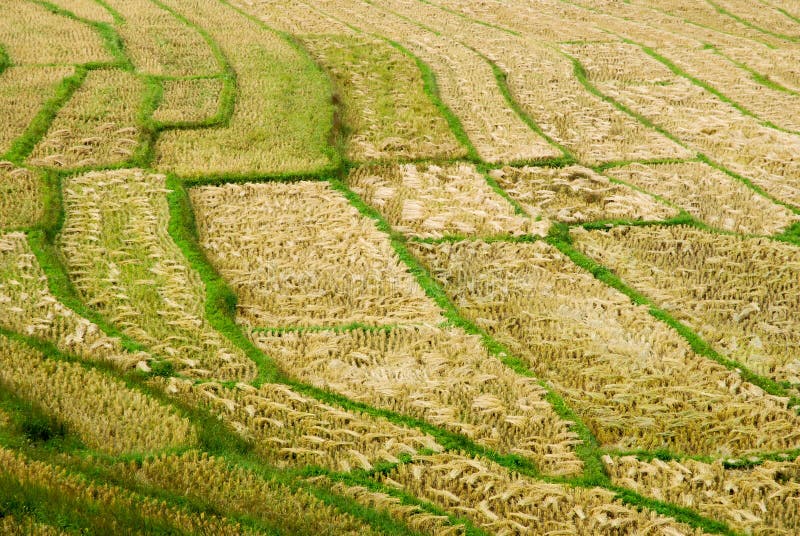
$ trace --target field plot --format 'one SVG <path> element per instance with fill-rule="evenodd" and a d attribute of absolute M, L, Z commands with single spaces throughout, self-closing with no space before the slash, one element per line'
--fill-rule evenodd
<path fill-rule="evenodd" d="M 344 333 L 326 332 L 253 333 L 252 337 L 263 350 L 274 357 L 286 370 L 306 382 L 341 393 L 352 399 L 387 408 L 403 414 L 419 416 L 435 424 L 460 433 L 498 451 L 518 454 L 531 458 L 542 471 L 553 474 L 577 474 L 583 467 L 571 448 L 581 440 L 569 428 L 569 423 L 559 419 L 545 400 L 545 391 L 532 379 L 515 374 L 484 350 L 479 339 L 454 329 L 444 331 L 431 328 L 396 328 L 390 332 L 359 330 Z"/>
<path fill-rule="evenodd" d="M 446 166 L 405 164 L 398 166 L 386 166 L 378 168 L 362 167 L 352 172 L 348 178 L 348 184 L 364 201 L 378 210 L 398 231 L 421 238 L 440 237 L 447 234 L 487 236 L 504 234 L 519 235 L 535 233 L 545 235 L 549 225 L 546 221 L 533 221 L 515 213 L 512 205 L 491 189 L 484 177 L 471 165 Z"/>
<path fill-rule="evenodd" d="M 48 288 L 47 278 L 22 233 L 0 235 L 0 302 L 4 313 L 0 320 L 1 327 L 53 343 L 59 350 L 88 360 L 105 361 L 124 369 L 145 365 L 151 359 L 145 352 L 127 352 L 122 349 L 119 339 L 109 337 L 95 324 L 66 307 L 53 296 Z"/>
<path fill-rule="evenodd" d="M 2 362 L 0 373 L 0 385 L 19 396 L 40 404 L 47 411 L 80 436 L 87 446 L 109 453 L 125 453 L 154 451 L 191 444 L 193 433 L 190 423 L 141 393 L 127 389 L 122 382 L 76 364 L 47 360 L 39 353 L 23 344 L 0 335 L 0 358 Z"/>
<path fill-rule="evenodd" d="M 436 244 L 416 244 L 412 248 L 459 303 L 463 312 L 529 362 L 534 372 L 551 382 L 580 413 L 602 444 L 621 449 L 672 450 L 689 454 L 733 455 L 761 450 L 782 450 L 800 447 L 800 417 L 787 407 L 787 400 L 770 396 L 754 385 L 743 382 L 740 376 L 694 354 L 682 338 L 617 292 L 574 265 L 551 246 L 540 242 L 532 244 L 464 242 Z M 774 433 L 763 434 L 768 426 Z"/>
<path fill-rule="evenodd" d="M 793 536 L 800 533 L 800 8 L 786 0 L 315 0 L 0 0 L 0 533 L 13 535 L 532 536 Z"/>
<path fill-rule="evenodd" d="M 89 173 L 68 179 L 64 185 L 66 218 L 59 242 L 70 275 L 84 300 L 105 315 L 126 334 L 145 345 L 155 354 L 173 361 L 178 369 L 188 374 L 228 379 L 245 379 L 254 375 L 254 364 L 236 347 L 210 325 L 204 312 L 205 290 L 199 274 L 192 270 L 167 232 L 170 217 L 164 176 L 144 173 L 138 169 Z"/>
<path fill-rule="evenodd" d="M 65 78 L 73 74 L 75 69 L 68 67 L 21 66 L 8 68 L 0 74 L 0 109 L 4 110 L 3 121 L 3 128 L 0 132 L 0 154 L 4 154 L 11 149 L 12 142 L 23 134 L 28 126 L 44 103 L 54 95 L 56 86 Z"/>
<path fill-rule="evenodd" d="M 652 165 L 635 164 L 607 170 L 605 174 L 662 197 L 681 207 L 699 220 L 715 228 L 745 234 L 761 234 L 768 235 L 781 232 L 799 219 L 790 210 L 769 200 L 723 172 L 700 162 Z"/>
<path fill-rule="evenodd" d="M 42 5 L 29 0 L 2 0 L 3 15 L 0 19 L 0 43 L 14 65 L 83 64 L 94 62 L 113 61 L 105 47 L 102 38 L 88 25 L 54 13 Z"/>
<path fill-rule="evenodd" d="M 796 313 L 800 307 L 800 252 L 795 246 L 765 239 L 745 239 L 740 237 L 713 234 L 689 227 L 678 226 L 646 229 L 620 228 L 606 232 L 590 232 L 576 236 L 576 244 L 585 252 L 613 270 L 632 285 L 653 298 L 662 306 L 691 325 L 706 339 L 728 355 L 760 373 L 780 381 L 800 384 L 800 361 L 797 354 L 800 343 L 800 329 Z"/>
<path fill-rule="evenodd" d="M 73 168 L 105 166 L 123 163 L 131 158 L 139 142 L 139 129 L 137 125 L 137 113 L 145 86 L 141 80 L 128 72 L 117 70 L 95 70 L 89 72 L 86 80 L 65 107 L 61 109 L 44 138 L 36 145 L 28 161 L 33 165 L 60 168 Z"/>
<path fill-rule="evenodd" d="M 232 286 L 239 298 L 238 315 L 241 321 L 251 326 L 276 327 L 324 325 L 344 325 L 356 322 L 374 325 L 398 323 L 436 323 L 442 320 L 434 303 L 427 297 L 392 249 L 388 238 L 378 231 L 372 221 L 361 217 L 342 195 L 325 183 L 303 181 L 294 183 L 253 184 L 195 188 L 191 191 L 201 243 L 215 266 Z"/>
<path fill-rule="evenodd" d="M 624 185 L 612 182 L 607 178 L 587 168 L 579 166 L 570 166 L 563 168 L 530 167 L 516 168 L 506 167 L 489 173 L 511 197 L 515 200 L 532 216 L 541 216 L 567 223 L 580 223 L 601 220 L 625 219 L 630 220 L 662 220 L 677 215 L 678 210 L 660 203 L 653 198 Z"/>
<path fill-rule="evenodd" d="M 288 42 L 275 33 L 221 3 L 195 0 L 169 0 L 162 2 L 205 30 L 212 40 L 216 42 L 236 73 L 237 90 L 235 110 L 224 128 L 196 130 L 173 130 L 162 133 L 156 148 L 158 168 L 188 176 L 226 174 L 254 175 L 316 172 L 331 165 L 331 151 L 327 144 L 333 120 L 333 112 L 327 80 L 315 65 Z"/>
<path fill-rule="evenodd" d="M 313 56 L 332 76 L 343 103 L 343 121 L 348 130 L 346 156 L 355 161 L 367 161 L 375 159 L 418 158 L 450 158 L 465 155 L 465 150 L 458 142 L 424 90 L 422 76 L 414 60 L 382 40 L 340 36 L 311 36 L 303 38 L 303 42 Z"/>
<path fill-rule="evenodd" d="M 766 461 L 761 465 L 748 469 L 726 469 L 720 461 L 710 464 L 688 459 L 667 462 L 656 459 L 649 461 L 641 461 L 631 456 L 614 459 L 608 456 L 604 459 L 607 469 L 616 483 L 652 496 L 697 510 L 710 517 L 726 521 L 735 529 L 746 533 L 759 534 L 793 534 L 800 530 L 800 519 L 797 514 L 800 501 L 800 458 L 791 462 Z"/>

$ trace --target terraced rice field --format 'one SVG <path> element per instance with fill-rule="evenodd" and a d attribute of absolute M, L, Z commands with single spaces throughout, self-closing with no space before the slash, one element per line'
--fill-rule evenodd
<path fill-rule="evenodd" d="M 800 524 L 800 7 L 787 0 L 537 0 L 0 0 L 0 534 L 339 535 L 798 535 Z"/>

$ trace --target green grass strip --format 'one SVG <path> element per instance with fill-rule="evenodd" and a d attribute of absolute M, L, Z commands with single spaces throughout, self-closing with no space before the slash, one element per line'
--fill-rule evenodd
<path fill-rule="evenodd" d="M 613 161 L 600 164 L 591 167 L 595 172 L 602 173 L 608 170 L 620 167 L 624 167 L 635 164 L 639 164 L 647 166 L 674 164 L 690 163 L 699 161 L 698 158 L 662 158 L 637 160 L 637 159 Z"/>

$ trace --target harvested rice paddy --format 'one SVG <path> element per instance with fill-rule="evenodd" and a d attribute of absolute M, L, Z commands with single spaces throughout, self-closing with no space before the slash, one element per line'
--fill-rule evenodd
<path fill-rule="evenodd" d="M 528 535 L 800 535 L 800 124 L 800 7 L 786 0 L 630 0 L 482 0 L 0 0 L 0 533 L 15 535 Z"/>

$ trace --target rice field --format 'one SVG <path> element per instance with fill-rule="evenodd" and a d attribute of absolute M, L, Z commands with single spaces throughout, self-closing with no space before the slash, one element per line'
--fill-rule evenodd
<path fill-rule="evenodd" d="M 800 534 L 800 10 L 788 0 L 537 0 L 0 0 L 0 534 L 18 535 L 127 534 L 180 535 L 739 536 Z"/>

